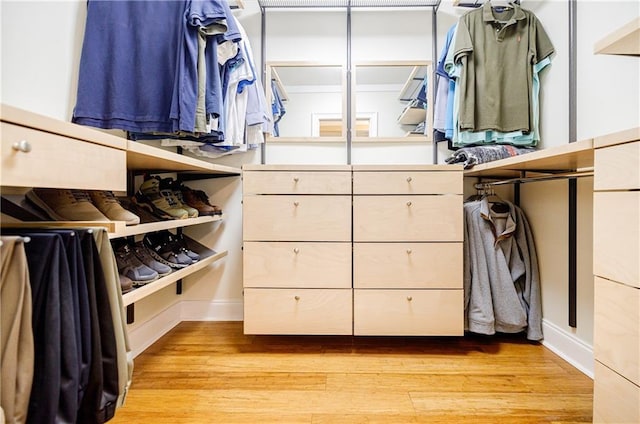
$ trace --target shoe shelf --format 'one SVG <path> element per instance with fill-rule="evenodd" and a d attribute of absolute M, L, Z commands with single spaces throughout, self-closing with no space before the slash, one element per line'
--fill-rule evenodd
<path fill-rule="evenodd" d="M 124 306 L 128 306 L 155 293 L 185 277 L 203 269 L 218 260 L 228 255 L 228 250 L 218 252 L 208 251 L 209 256 L 203 256 L 207 253 L 197 252 L 201 255 L 201 259 L 197 262 L 184 268 L 176 270 L 169 274 L 145 285 L 135 288 L 129 292 L 122 295 Z"/>
<path fill-rule="evenodd" d="M 143 171 L 152 173 L 171 172 L 203 174 L 207 174 L 213 176 L 232 176 L 241 174 L 241 169 L 212 163 L 165 150 L 139 142 L 127 141 L 127 146 L 126 150 L 127 158 L 127 169 L 131 171 Z"/>
<path fill-rule="evenodd" d="M 173 229 L 188 226 L 219 221 L 223 218 L 220 214 L 215 216 L 202 216 L 194 218 L 181 219 L 177 220 L 169 220 L 137 224 L 139 225 L 126 226 L 124 222 L 116 222 L 116 221 L 106 224 L 114 224 L 107 227 L 110 239 L 139 235 L 157 231 Z"/>

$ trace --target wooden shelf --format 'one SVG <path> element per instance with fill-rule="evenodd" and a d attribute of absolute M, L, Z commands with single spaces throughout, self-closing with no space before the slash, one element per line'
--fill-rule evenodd
<path fill-rule="evenodd" d="M 606 147 L 619 144 L 622 144 L 638 140 L 640 140 L 640 127 L 636 127 L 629 129 L 625 130 L 614 133 L 601 136 L 594 138 L 594 148 L 599 148 Z"/>
<path fill-rule="evenodd" d="M 471 169 L 464 172 L 465 177 L 480 177 L 513 178 L 519 177 L 522 170 L 530 173 L 545 174 L 559 172 L 570 172 L 582 169 L 592 168 L 594 163 L 593 138 L 581 141 L 541 150 L 535 152 L 477 165 Z"/>
<path fill-rule="evenodd" d="M 397 121 L 403 125 L 415 125 L 421 122 L 424 122 L 427 118 L 427 110 L 423 108 L 408 107 L 403 110 Z"/>
<path fill-rule="evenodd" d="M 89 127 L 63 121 L 5 104 L 0 104 L 0 120 L 14 124 L 71 138 L 122 150 L 126 148 L 126 139 Z"/>
<path fill-rule="evenodd" d="M 175 153 L 141 143 L 132 141 L 127 141 L 127 167 L 129 170 L 157 172 L 187 172 L 220 175 L 239 175 L 242 171 L 238 168 L 215 164 Z"/>
<path fill-rule="evenodd" d="M 160 290 L 177 281 L 205 268 L 212 263 L 228 255 L 228 251 L 220 251 L 222 252 L 217 252 L 210 256 L 202 258 L 196 263 L 185 268 L 179 269 L 166 276 L 140 287 L 122 295 L 124 306 L 130 305 L 155 293 Z"/>
<path fill-rule="evenodd" d="M 636 56 L 640 56 L 640 17 L 636 17 L 632 21 L 595 43 L 594 48 L 594 54 L 600 54 L 629 55 Z"/>
<path fill-rule="evenodd" d="M 414 66 L 407 80 L 401 90 L 399 96 L 399 101 L 410 101 L 416 98 L 420 91 L 423 83 L 424 78 L 427 76 L 428 68 L 428 64 L 426 61 L 424 65 L 420 65 Z"/>
<path fill-rule="evenodd" d="M 118 226 L 109 230 L 109 238 L 112 239 L 137 235 L 164 230 L 173 229 L 188 226 L 196 225 L 211 222 L 221 221 L 223 216 L 217 215 L 215 216 L 202 216 L 194 218 L 181 219 L 177 220 L 169 220 L 147 223 L 142 223 L 137 225 L 127 226 Z"/>

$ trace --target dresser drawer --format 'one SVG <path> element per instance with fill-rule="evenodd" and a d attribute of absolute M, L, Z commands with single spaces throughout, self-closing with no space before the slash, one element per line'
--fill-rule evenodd
<path fill-rule="evenodd" d="M 8 123 L 2 121 L 0 129 L 2 136 L 2 160 L 0 184 L 4 186 L 27 187 L 65 188 L 126 191 L 126 155 L 125 151 Z M 12 149 L 12 144 L 26 140 L 31 145 L 31 151 L 25 152 Z"/>
<path fill-rule="evenodd" d="M 268 196 L 245 196 L 243 200 L 243 227 L 244 241 L 351 241 L 351 196 L 296 196 L 286 195 L 282 196 L 270 195 Z"/>
<path fill-rule="evenodd" d="M 622 144 L 609 147 L 601 148 L 595 150 L 594 163 L 595 174 L 594 181 L 594 190 L 638 189 L 640 189 L 640 148 L 640 140 L 635 142 Z"/>
<path fill-rule="evenodd" d="M 640 386 L 640 289 L 613 282 L 595 277 L 594 308 L 594 357 L 598 360 L 634 383 Z"/>
<path fill-rule="evenodd" d="M 418 196 L 400 195 L 398 196 L 355 196 L 353 200 L 354 242 L 371 241 L 463 241 L 462 195 L 422 195 Z"/>
<path fill-rule="evenodd" d="M 273 289 L 249 288 L 244 290 L 244 334 L 309 334 L 348 335 L 352 334 L 352 289 Z"/>
<path fill-rule="evenodd" d="M 594 366 L 593 423 L 636 424 L 640 422 L 640 387 L 621 376 L 596 360 Z"/>
<path fill-rule="evenodd" d="M 463 335 L 464 330 L 463 315 L 463 290 L 382 290 L 354 289 L 354 335 Z"/>
<path fill-rule="evenodd" d="M 299 171 L 245 171 L 243 174 L 243 190 L 245 194 L 351 194 L 351 172 L 345 172 Z"/>
<path fill-rule="evenodd" d="M 594 208 L 593 215 L 594 225 L 593 258 L 595 275 L 637 287 L 640 287 L 640 221 L 638 217 L 640 213 L 640 191 L 631 191 L 627 192 L 594 192 Z"/>
<path fill-rule="evenodd" d="M 462 173 L 458 171 L 434 171 L 430 172 L 420 171 L 381 171 L 377 172 L 354 172 L 353 177 L 353 193 L 357 195 L 360 194 L 463 194 L 463 180 Z"/>
<path fill-rule="evenodd" d="M 243 246 L 243 258 L 244 262 L 243 279 L 244 287 L 335 288 L 351 288 L 351 243 L 271 242 L 245 242 Z"/>
<path fill-rule="evenodd" d="M 353 248 L 354 264 L 354 288 L 451 288 L 462 289 L 463 243 L 355 243 Z"/>

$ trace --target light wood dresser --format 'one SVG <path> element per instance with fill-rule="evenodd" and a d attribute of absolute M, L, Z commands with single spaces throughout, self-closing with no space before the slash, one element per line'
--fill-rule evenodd
<path fill-rule="evenodd" d="M 463 243 L 462 170 L 455 166 L 353 166 L 354 264 L 354 335 L 463 335 L 463 293 L 462 270 Z"/>
<path fill-rule="evenodd" d="M 243 167 L 243 241 L 244 331 L 248 334 L 352 334 L 351 197 L 351 171 L 349 166 L 282 166 L 257 165 Z"/>
<path fill-rule="evenodd" d="M 630 130 L 594 139 L 595 154 L 594 163 L 594 273 L 595 277 L 594 334 L 595 379 L 594 384 L 594 422 L 623 423 L 640 423 L 640 222 L 638 218 L 640 212 L 640 127 Z"/>
<path fill-rule="evenodd" d="M 462 166 L 306 166 L 250 165 L 243 168 L 244 324 L 246 334 L 344 334 L 367 335 L 463 335 L 462 240 Z"/>

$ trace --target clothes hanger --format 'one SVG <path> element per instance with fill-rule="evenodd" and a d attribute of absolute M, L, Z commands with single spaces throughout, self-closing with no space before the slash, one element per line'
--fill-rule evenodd
<path fill-rule="evenodd" d="M 513 1 L 505 0 L 488 0 L 492 8 L 507 9 L 509 9 L 513 7 Z"/>
<path fill-rule="evenodd" d="M 482 198 L 486 198 L 489 204 L 492 211 L 498 213 L 506 213 L 510 211 L 510 207 L 508 203 L 501 198 L 495 191 L 494 187 L 488 184 L 482 189 L 483 193 Z M 491 200 L 492 197 L 495 200 Z"/>

